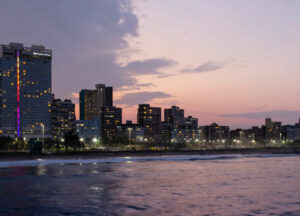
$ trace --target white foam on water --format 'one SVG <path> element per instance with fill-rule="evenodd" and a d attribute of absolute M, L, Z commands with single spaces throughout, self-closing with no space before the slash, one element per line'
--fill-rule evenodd
<path fill-rule="evenodd" d="M 6 167 L 29 166 L 53 165 L 60 164 L 58 165 L 75 164 L 86 164 L 109 163 L 139 162 L 162 161 L 184 161 L 219 160 L 237 159 L 244 158 L 262 158 L 279 157 L 296 156 L 300 156 L 295 154 L 279 154 L 273 155 L 275 154 L 253 155 L 246 155 L 236 154 L 234 155 L 178 155 L 150 156 L 128 157 L 129 156 L 123 157 L 115 157 L 96 159 L 98 158 L 86 159 L 44 159 L 26 160 L 4 161 L 0 161 L 0 168 Z"/>

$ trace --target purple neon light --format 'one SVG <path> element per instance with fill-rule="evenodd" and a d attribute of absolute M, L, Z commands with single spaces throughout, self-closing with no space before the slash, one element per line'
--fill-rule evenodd
<path fill-rule="evenodd" d="M 20 63 L 19 64 L 20 53 L 18 49 L 17 52 L 17 135 L 19 138 L 20 134 L 20 93 L 19 95 L 20 91 L 20 75 L 19 71 Z"/>

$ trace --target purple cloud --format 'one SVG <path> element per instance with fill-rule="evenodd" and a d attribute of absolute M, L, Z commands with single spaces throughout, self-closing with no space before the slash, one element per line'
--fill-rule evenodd
<path fill-rule="evenodd" d="M 220 62 L 207 62 L 203 64 L 198 66 L 199 67 L 193 68 L 186 68 L 180 71 L 183 73 L 199 73 L 213 71 L 221 69 L 224 65 L 224 63 Z"/>

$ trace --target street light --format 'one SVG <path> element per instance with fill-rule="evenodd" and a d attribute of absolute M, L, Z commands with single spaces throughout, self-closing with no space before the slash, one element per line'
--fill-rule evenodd
<path fill-rule="evenodd" d="M 42 128 L 42 133 L 43 139 L 42 144 L 43 142 L 42 148 L 44 148 L 44 137 L 45 139 L 44 135 L 45 129 L 45 125 L 42 123 L 40 124 Z"/>
<path fill-rule="evenodd" d="M 131 142 L 131 137 L 132 133 L 131 135 L 132 131 L 132 128 L 128 128 L 129 136 L 129 145 Z"/>

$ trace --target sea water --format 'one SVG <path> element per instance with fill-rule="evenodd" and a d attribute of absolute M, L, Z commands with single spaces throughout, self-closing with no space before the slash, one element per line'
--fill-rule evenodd
<path fill-rule="evenodd" d="M 182 156 L 129 157 L 74 159 L 48 159 L 5 161 L 0 161 L 0 215 L 300 215 L 300 156 L 294 155 L 228 155 L 206 156 Z"/>

